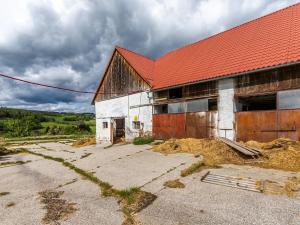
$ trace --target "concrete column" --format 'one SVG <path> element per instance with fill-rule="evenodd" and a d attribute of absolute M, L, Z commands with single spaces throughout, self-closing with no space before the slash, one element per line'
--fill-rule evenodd
<path fill-rule="evenodd" d="M 218 105 L 218 133 L 219 137 L 225 137 L 231 140 L 235 140 L 235 133 L 234 128 L 235 120 L 234 107 L 235 109 L 234 98 L 234 79 L 226 79 L 222 80 L 218 80 L 218 90 L 219 94 Z"/>

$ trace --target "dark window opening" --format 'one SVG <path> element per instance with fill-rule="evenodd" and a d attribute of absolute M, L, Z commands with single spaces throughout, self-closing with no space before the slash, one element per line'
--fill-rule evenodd
<path fill-rule="evenodd" d="M 266 110 L 276 110 L 276 104 L 277 106 L 276 99 L 276 94 L 271 94 L 269 95 L 254 96 L 246 97 L 239 97 L 237 100 L 237 111 L 247 111 Z"/>
<path fill-rule="evenodd" d="M 164 105 L 155 105 L 154 108 L 154 114 L 163 114 L 168 113 L 168 105 L 166 104 L 162 104 Z"/>
<path fill-rule="evenodd" d="M 140 129 L 141 128 L 141 124 L 140 121 L 133 121 L 133 129 Z"/>
<path fill-rule="evenodd" d="M 103 127 L 104 129 L 108 128 L 108 122 L 103 122 Z"/>
<path fill-rule="evenodd" d="M 182 87 L 178 87 L 180 88 L 169 89 L 169 98 L 171 99 L 182 98 L 183 91 Z"/>
<path fill-rule="evenodd" d="M 168 94 L 169 94 L 168 90 L 164 90 L 160 91 L 154 92 L 154 99 L 157 100 L 167 100 L 168 98 Z"/>
<path fill-rule="evenodd" d="M 217 99 L 208 99 L 208 110 L 211 111 L 217 111 L 218 109 L 218 104 Z"/>

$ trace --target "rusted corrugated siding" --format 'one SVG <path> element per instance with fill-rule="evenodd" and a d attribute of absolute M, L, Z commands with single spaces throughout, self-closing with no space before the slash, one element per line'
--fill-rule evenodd
<path fill-rule="evenodd" d="M 280 137 L 285 137 L 290 138 L 294 140 L 300 140 L 300 110 L 274 110 L 272 111 L 262 111 L 244 112 L 240 112 L 236 113 L 236 137 L 238 141 L 244 141 L 253 140 L 260 141 L 264 142 L 271 141 Z"/>
<path fill-rule="evenodd" d="M 203 112 L 187 113 L 186 116 L 186 137 L 203 138 L 207 138 L 216 136 L 217 130 L 217 112 L 215 111 L 211 111 L 209 112 Z"/>
<path fill-rule="evenodd" d="M 271 141 L 277 138 L 276 129 L 277 129 L 276 118 L 276 111 L 255 111 L 251 112 L 236 112 L 236 137 L 238 141 L 246 141 L 250 140 L 263 141 L 263 142 L 267 141 Z"/>
<path fill-rule="evenodd" d="M 185 114 L 183 113 L 180 113 L 176 114 L 167 114 L 153 115 L 153 133 L 156 139 L 157 138 L 163 139 L 172 138 L 181 138 L 185 137 Z"/>
<path fill-rule="evenodd" d="M 206 138 L 215 136 L 217 132 L 217 111 L 212 111 L 210 112 L 203 112 L 187 113 L 171 114 L 167 114 L 153 115 L 153 133 L 156 138 L 166 139 L 171 138 L 182 138 L 186 137 L 201 138 Z"/>
<path fill-rule="evenodd" d="M 278 124 L 279 128 L 278 137 L 286 137 L 295 140 L 300 140 L 300 109 L 296 109 L 298 110 L 279 110 L 278 113 Z"/>

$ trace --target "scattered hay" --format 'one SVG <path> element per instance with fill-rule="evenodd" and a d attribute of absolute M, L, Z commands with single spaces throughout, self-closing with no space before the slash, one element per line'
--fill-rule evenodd
<path fill-rule="evenodd" d="M 200 154 L 204 157 L 203 164 L 193 165 L 189 170 L 193 172 L 201 171 L 201 169 L 205 169 L 205 166 L 212 167 L 223 164 L 231 164 L 242 165 L 246 164 L 252 166 L 267 168 L 277 169 L 296 172 L 300 171 L 300 142 L 282 138 L 268 143 L 261 143 L 254 141 L 248 141 L 245 145 L 261 149 L 263 156 L 258 159 L 260 160 L 246 158 L 235 151 L 230 147 L 221 141 L 213 139 L 198 139 L 189 138 L 185 139 L 171 139 L 159 145 L 152 146 L 154 151 L 166 154 L 179 153 L 191 153 L 196 156 Z"/>
<path fill-rule="evenodd" d="M 78 140 L 71 145 L 74 147 L 82 147 L 91 145 L 95 145 L 96 144 L 96 140 L 94 136 L 93 138 L 89 138 L 81 139 Z"/>
<path fill-rule="evenodd" d="M 174 188 L 185 188 L 185 186 L 181 181 L 180 183 L 179 179 L 175 179 L 177 180 L 170 180 L 165 182 L 164 185 L 165 187 Z"/>
<path fill-rule="evenodd" d="M 0 197 L 5 196 L 11 193 L 9 192 L 0 192 Z"/>
<path fill-rule="evenodd" d="M 65 200 L 60 198 L 61 196 L 64 192 L 62 191 L 54 191 L 49 190 L 41 192 L 39 194 L 41 198 L 41 202 L 45 205 L 44 207 L 47 211 L 42 221 L 46 224 L 60 224 L 59 221 L 63 220 L 67 220 L 71 214 L 73 214 L 78 209 L 74 206 L 77 204 L 73 203 L 69 203 Z"/>
<path fill-rule="evenodd" d="M 188 176 L 194 173 L 200 172 L 205 169 L 214 168 L 220 168 L 222 167 L 215 164 L 213 166 L 212 164 L 208 165 L 203 161 L 199 161 L 199 162 L 193 164 L 189 167 L 181 171 L 181 176 L 184 177 Z"/>
<path fill-rule="evenodd" d="M 245 144 L 251 147 L 255 147 L 261 149 L 263 156 L 262 160 L 257 162 L 253 163 L 253 165 L 265 168 L 270 168 L 296 172 L 300 171 L 300 142 L 284 138 L 281 138 L 267 143 L 262 143 L 254 141 L 249 141 Z"/>
<path fill-rule="evenodd" d="M 297 196 L 299 191 L 300 191 L 300 177 L 289 177 L 287 181 L 285 183 L 281 184 L 277 182 L 268 180 L 261 181 L 257 183 L 257 189 L 263 189 L 263 192 L 266 194 L 277 195 L 287 195 L 287 196 L 292 198 Z"/>
<path fill-rule="evenodd" d="M 204 158 L 203 162 L 199 162 L 194 164 L 189 168 L 182 171 L 182 176 L 186 176 L 195 172 L 198 172 L 206 168 L 215 167 L 221 164 L 243 164 L 245 160 L 236 152 L 227 145 L 221 141 L 213 139 L 200 139 L 189 138 L 185 139 L 171 139 L 161 144 L 153 146 L 153 150 L 156 152 L 160 152 L 165 154 L 182 153 L 191 153 L 197 156 L 202 155 Z"/>
<path fill-rule="evenodd" d="M 9 202 L 6 206 L 6 208 L 12 207 L 16 205 L 14 202 Z"/>
<path fill-rule="evenodd" d="M 86 153 L 80 157 L 82 159 L 87 157 L 93 154 L 91 153 Z"/>
<path fill-rule="evenodd" d="M 11 154 L 16 154 L 20 152 L 19 150 L 12 150 L 8 149 L 3 146 L 0 146 L 0 157 L 3 156 Z"/>

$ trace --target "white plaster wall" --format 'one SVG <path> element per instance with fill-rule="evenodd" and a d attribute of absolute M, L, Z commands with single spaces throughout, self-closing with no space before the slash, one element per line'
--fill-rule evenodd
<path fill-rule="evenodd" d="M 140 131 L 133 129 L 133 121 L 136 116 L 140 122 L 144 124 L 143 129 L 144 133 L 152 134 L 152 105 L 148 106 L 140 106 L 146 104 L 152 104 L 152 93 L 147 94 L 147 92 L 142 92 L 126 96 L 112 99 L 98 102 L 95 103 L 96 117 L 96 135 L 97 141 L 106 141 L 111 140 L 110 133 L 111 128 L 110 125 L 114 118 L 125 117 L 125 136 L 126 140 L 131 140 L 135 137 L 138 136 Z M 105 121 L 109 121 L 109 129 L 103 129 L 102 124 Z M 131 108 L 135 106 L 135 108 Z"/>
<path fill-rule="evenodd" d="M 226 131 L 226 138 L 231 139 L 229 140 L 234 140 L 235 136 L 234 128 L 235 120 L 234 107 L 235 109 L 234 98 L 234 80 L 232 79 L 225 79 L 223 80 L 219 80 L 218 83 L 219 96 L 218 103 L 218 135 L 221 137 L 225 137 L 225 130 L 221 130 L 224 129 L 231 129 Z"/>

